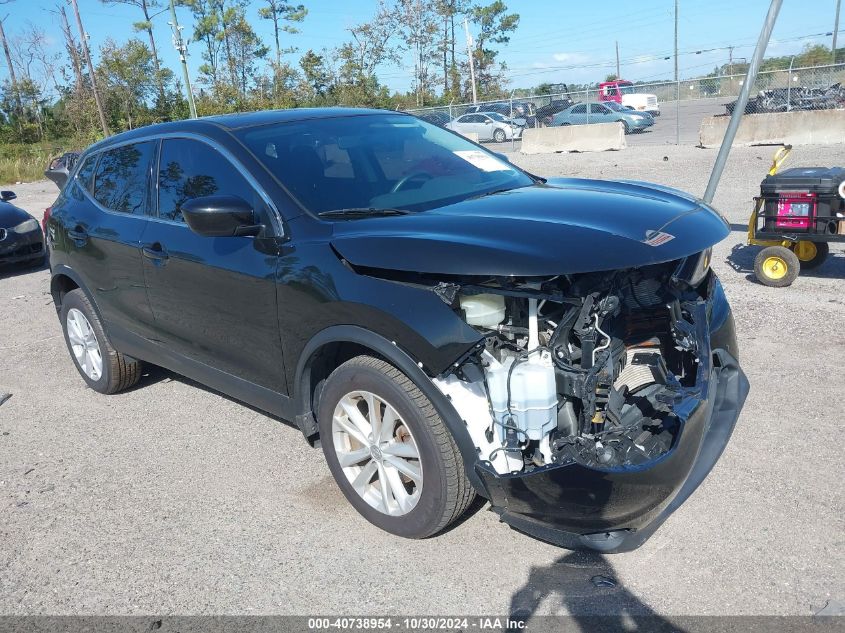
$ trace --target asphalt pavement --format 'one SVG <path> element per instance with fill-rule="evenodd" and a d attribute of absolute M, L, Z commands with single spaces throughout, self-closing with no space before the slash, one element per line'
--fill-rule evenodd
<path fill-rule="evenodd" d="M 49 271 L 24 269 L 0 272 L 0 391 L 13 394 L 0 410 L 0 614 L 328 614 L 609 613 L 656 614 L 668 620 L 681 615 L 811 614 L 841 610 L 845 604 L 844 460 L 841 446 L 845 379 L 845 251 L 837 245 L 825 265 L 801 275 L 789 289 L 768 289 L 749 274 L 756 248 L 743 246 L 751 201 L 768 167 L 772 148 L 736 148 L 715 201 L 736 229 L 715 250 L 713 264 L 723 281 L 736 316 L 742 363 L 753 387 L 731 443 L 703 486 L 636 552 L 607 556 L 568 552 L 511 530 L 479 503 L 459 525 L 435 538 L 412 542 L 381 532 L 356 515 L 336 487 L 319 451 L 309 448 L 297 429 L 169 372 L 150 368 L 136 389 L 108 397 L 88 390 L 72 365 L 49 294 Z M 633 147 L 621 152 L 511 157 L 517 163 L 538 174 L 650 180 L 702 194 L 716 151 L 685 146 Z M 795 148 L 791 165 L 845 164 L 845 145 Z M 20 205 L 40 217 L 57 193 L 51 183 L 16 185 Z M 613 586 L 598 586 L 590 580 L 599 575 L 614 579 Z"/>

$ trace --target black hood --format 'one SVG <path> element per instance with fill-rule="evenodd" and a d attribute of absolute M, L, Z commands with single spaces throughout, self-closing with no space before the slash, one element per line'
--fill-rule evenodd
<path fill-rule="evenodd" d="M 25 211 L 11 204 L 4 202 L 0 202 L 0 228 L 11 228 L 23 222 L 33 217 Z"/>
<path fill-rule="evenodd" d="M 670 261 L 697 253 L 724 239 L 730 232 L 728 223 L 714 209 L 686 194 L 655 184 L 577 179 L 555 179 L 548 182 L 468 200 L 432 210 L 405 215 L 336 222 L 331 244 L 352 265 L 417 272 L 463 275 L 542 276 L 628 268 Z"/>

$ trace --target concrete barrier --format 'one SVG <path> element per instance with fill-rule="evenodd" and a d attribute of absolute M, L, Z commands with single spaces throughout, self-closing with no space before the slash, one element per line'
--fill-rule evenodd
<path fill-rule="evenodd" d="M 845 142 L 845 111 L 833 110 L 822 110 L 818 111 L 797 111 L 780 113 L 752 114 L 743 116 L 733 145 L 748 145 L 767 143 L 784 143 L 796 145 L 809 144 L 829 144 Z M 703 118 L 700 129 L 700 145 L 708 149 L 720 146 L 728 125 L 730 117 L 725 116 Z"/>
<path fill-rule="evenodd" d="M 531 154 L 561 152 L 585 152 L 615 150 L 620 150 L 627 147 L 623 125 L 618 122 L 525 129 L 522 137 L 521 152 L 525 154 Z"/>

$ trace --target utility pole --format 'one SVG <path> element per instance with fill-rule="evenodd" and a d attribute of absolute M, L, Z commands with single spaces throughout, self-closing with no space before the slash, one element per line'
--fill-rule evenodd
<path fill-rule="evenodd" d="M 79 57 L 77 48 L 64 7 L 58 4 L 58 7 L 62 22 L 62 31 L 66 39 L 67 48 L 72 60 L 75 76 L 77 93 L 81 95 L 83 90 L 83 76 L 81 64 Z"/>
<path fill-rule="evenodd" d="M 734 48 L 735 47 L 732 46 L 728 47 L 729 53 L 728 73 L 728 77 L 732 75 L 732 71 L 733 53 Z"/>
<path fill-rule="evenodd" d="M 467 49 L 469 60 L 472 88 L 473 104 L 477 103 L 477 95 L 474 65 L 474 58 L 472 49 L 473 43 L 472 38 L 469 32 L 467 17 L 464 17 L 464 25 L 466 37 Z"/>
<path fill-rule="evenodd" d="M 70 0 L 74 10 L 81 39 L 81 44 L 90 74 L 90 78 L 95 99 L 102 128 L 105 136 L 109 136 L 110 133 L 96 82 L 95 71 L 92 61 L 87 43 L 87 36 L 83 26 L 77 3 L 77 0 Z"/>
<path fill-rule="evenodd" d="M 173 27 L 173 40 L 174 46 L 179 54 L 184 79 L 191 118 L 197 118 L 197 113 L 193 95 L 186 60 L 186 56 L 187 46 L 184 42 L 181 35 L 181 31 L 184 27 L 179 26 L 175 9 L 174 0 L 169 0 L 172 22 L 168 23 Z"/>
<path fill-rule="evenodd" d="M 14 96 L 16 109 L 18 115 L 21 115 L 23 111 L 20 95 L 17 88 L 17 80 L 7 40 L 3 26 L 3 22 L 7 16 L 0 20 L 0 42 L 4 51 L 9 72 L 11 85 Z"/>
<path fill-rule="evenodd" d="M 839 27 L 839 22 L 840 14 L 841 0 L 837 0 L 835 14 L 834 26 L 833 30 L 832 41 L 832 52 L 833 62 L 835 65 L 836 61 L 837 38 Z"/>
<path fill-rule="evenodd" d="M 680 88 L 678 62 L 678 10 L 679 0 L 675 0 L 674 31 L 674 71 L 676 87 L 676 145 L 680 145 Z"/>
<path fill-rule="evenodd" d="M 618 40 L 617 40 L 615 44 L 616 46 L 616 76 L 617 80 L 621 80 L 619 51 Z"/>

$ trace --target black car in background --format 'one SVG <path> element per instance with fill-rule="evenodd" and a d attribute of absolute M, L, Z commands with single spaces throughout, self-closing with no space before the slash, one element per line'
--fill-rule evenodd
<path fill-rule="evenodd" d="M 537 119 L 543 126 L 552 126 L 554 115 L 565 110 L 574 105 L 574 101 L 567 97 L 568 98 L 554 99 L 543 105 L 537 107 L 536 112 Z"/>
<path fill-rule="evenodd" d="M 520 127 L 535 127 L 537 120 L 536 111 L 532 102 L 518 102 L 496 102 L 470 106 L 465 110 L 464 114 L 495 112 L 515 121 Z"/>
<path fill-rule="evenodd" d="M 11 191 L 0 191 L 0 267 L 13 264 L 25 264 L 40 265 L 44 263 L 46 255 L 42 229 L 38 221 L 24 210 L 11 204 L 10 201 L 16 199 L 15 193 Z"/>
<path fill-rule="evenodd" d="M 537 178 L 461 136 L 402 113 L 342 108 L 249 113 L 161 124 L 111 137 L 85 150 L 47 220 L 51 245 L 51 291 L 70 354 L 84 382 L 99 393 L 113 394 L 138 382 L 143 362 L 157 364 L 296 424 L 313 446 L 319 443 L 339 488 L 360 514 L 388 532 L 415 539 L 436 534 L 460 517 L 478 493 L 502 519 L 519 529 L 565 546 L 618 552 L 638 547 L 700 485 L 728 442 L 749 387 L 740 368 L 731 310 L 710 264 L 711 247 L 730 233 L 721 215 L 694 197 L 654 184 Z"/>
<path fill-rule="evenodd" d="M 440 112 L 433 112 L 429 113 L 418 114 L 415 116 L 429 123 L 431 123 L 440 127 L 445 127 L 446 125 L 451 119 L 448 113 Z"/>

